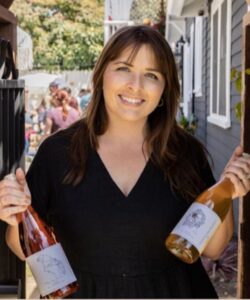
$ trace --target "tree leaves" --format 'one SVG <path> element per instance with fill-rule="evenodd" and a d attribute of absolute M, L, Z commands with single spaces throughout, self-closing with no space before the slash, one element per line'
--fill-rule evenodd
<path fill-rule="evenodd" d="M 250 68 L 249 68 L 245 70 L 245 73 L 248 75 L 250 75 Z"/>
<path fill-rule="evenodd" d="M 236 117 L 240 122 L 241 118 L 241 102 L 237 102 L 234 108 L 235 109 L 235 113 Z"/>
<path fill-rule="evenodd" d="M 236 68 L 232 68 L 231 71 L 230 75 L 230 79 L 231 81 L 235 80 L 238 76 L 239 72 Z"/>
<path fill-rule="evenodd" d="M 103 46 L 103 21 L 104 7 L 103 0 L 31 0 L 33 1 L 16 0 L 11 8 L 18 17 L 20 26 L 32 36 L 34 50 L 34 64 L 36 69 L 44 69 L 49 71 L 56 70 L 88 69 L 92 68 Z"/>

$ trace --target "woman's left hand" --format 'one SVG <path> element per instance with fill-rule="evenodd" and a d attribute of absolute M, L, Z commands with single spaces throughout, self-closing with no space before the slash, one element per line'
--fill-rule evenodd
<path fill-rule="evenodd" d="M 232 156 L 226 166 L 221 176 L 221 178 L 222 178 L 226 177 L 230 179 L 234 185 L 235 189 L 235 191 L 233 197 L 234 198 L 245 196 L 250 190 L 250 155 L 244 153 L 243 155 L 243 150 L 241 146 L 238 146 L 235 150 Z"/>

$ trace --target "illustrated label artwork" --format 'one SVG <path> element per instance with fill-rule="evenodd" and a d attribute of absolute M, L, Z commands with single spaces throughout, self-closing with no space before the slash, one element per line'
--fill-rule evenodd
<path fill-rule="evenodd" d="M 25 259 L 29 265 L 33 275 L 36 281 L 37 281 L 38 287 L 42 296 L 45 296 L 77 280 L 75 276 L 60 244 L 58 243 L 54 245 L 35 253 Z"/>
<path fill-rule="evenodd" d="M 209 239 L 213 234 L 221 223 L 220 219 L 216 213 L 205 205 L 198 203 L 193 203 L 184 215 L 181 220 L 174 229 L 172 233 L 180 236 L 184 238 L 189 242 L 195 246 L 201 254 L 206 244 Z"/>

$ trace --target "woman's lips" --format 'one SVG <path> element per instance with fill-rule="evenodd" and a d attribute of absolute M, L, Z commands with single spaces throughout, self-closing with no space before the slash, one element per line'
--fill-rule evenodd
<path fill-rule="evenodd" d="M 138 106 L 142 104 L 145 100 L 144 99 L 136 98 L 129 97 L 121 95 L 119 95 L 120 100 L 125 104 L 132 106 Z"/>

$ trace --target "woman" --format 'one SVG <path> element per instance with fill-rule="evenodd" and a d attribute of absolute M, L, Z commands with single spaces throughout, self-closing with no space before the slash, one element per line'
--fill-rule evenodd
<path fill-rule="evenodd" d="M 48 111 L 46 119 L 45 128 L 45 134 L 48 135 L 55 132 L 60 129 L 64 129 L 79 119 L 80 113 L 74 108 L 69 105 L 69 101 L 70 99 L 68 94 L 67 91 L 63 90 L 58 90 L 55 95 L 56 103 L 57 101 L 57 106 Z"/>
<path fill-rule="evenodd" d="M 72 96 L 72 93 L 71 88 L 67 87 L 63 87 L 65 88 L 62 88 L 62 90 L 67 92 L 68 94 L 68 100 L 69 98 L 68 102 L 69 106 L 73 107 L 73 108 L 79 112 L 79 115 L 81 115 L 82 111 L 80 106 L 76 97 Z"/>
<path fill-rule="evenodd" d="M 59 240 L 62 244 L 80 284 L 80 290 L 70 297 L 81 298 L 216 298 L 217 296 L 200 261 L 190 265 L 181 262 L 166 250 L 165 241 L 170 232 L 198 194 L 207 187 L 213 184 L 214 180 L 206 158 L 206 152 L 198 141 L 178 126 L 175 120 L 179 97 L 179 84 L 173 55 L 168 44 L 160 34 L 147 26 L 136 26 L 121 28 L 110 40 L 105 47 L 95 67 L 93 75 L 93 94 L 85 118 L 77 122 L 67 129 L 59 132 L 48 138 L 40 147 L 26 177 L 32 196 L 32 204 L 42 218 L 52 225 Z M 15 214 L 26 209 L 27 203 L 21 190 L 25 183 L 25 176 L 19 168 L 16 173 L 19 186 L 5 179 L 0 185 L 1 204 L 0 217 L 9 224 L 6 236 L 8 245 L 21 258 L 25 258 L 17 242 L 18 231 Z M 222 176 L 230 177 L 235 186 L 234 198 L 246 194 L 250 189 L 250 180 L 244 175 L 250 173 L 250 160 L 242 157 L 242 148 L 238 147 L 229 162 Z M 204 251 L 204 255 L 216 259 L 224 249 L 231 237 L 233 230 L 232 209 Z"/>

